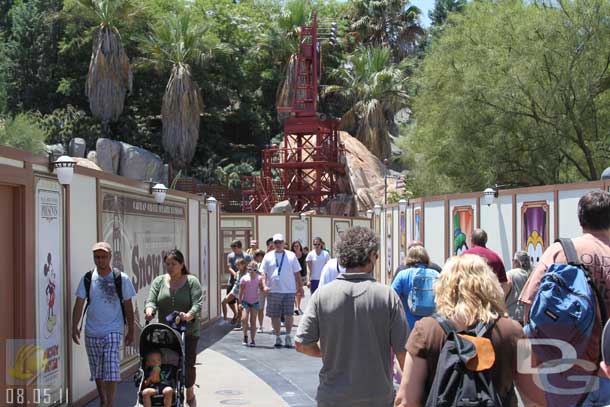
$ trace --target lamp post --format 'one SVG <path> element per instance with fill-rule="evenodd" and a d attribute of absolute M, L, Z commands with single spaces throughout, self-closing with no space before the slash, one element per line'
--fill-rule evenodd
<path fill-rule="evenodd" d="M 408 201 L 405 199 L 400 199 L 398 203 L 400 213 L 401 212 L 405 213 L 408 205 Z"/>
<path fill-rule="evenodd" d="M 384 205 L 387 205 L 387 187 L 388 187 L 387 183 L 388 173 L 388 164 L 389 162 L 387 158 L 383 160 L 384 166 Z"/>
<path fill-rule="evenodd" d="M 76 165 L 76 161 L 68 156 L 60 156 L 56 161 L 52 163 L 59 182 L 60 184 L 65 186 L 70 185 L 74 174 L 74 169 Z"/>
<path fill-rule="evenodd" d="M 487 188 L 483 191 L 485 203 L 489 206 L 494 203 L 495 200 L 498 196 L 498 186 L 496 183 L 495 187 L 489 187 Z"/>
<path fill-rule="evenodd" d="M 209 212 L 214 212 L 216 209 L 217 204 L 217 200 L 212 196 L 206 199 L 206 201 L 207 207 Z"/>
<path fill-rule="evenodd" d="M 159 183 L 158 183 L 153 186 L 152 187 L 152 183 L 151 182 L 151 187 L 150 189 L 156 203 L 160 205 L 161 204 L 165 201 L 166 196 L 168 188 L 163 184 Z"/>

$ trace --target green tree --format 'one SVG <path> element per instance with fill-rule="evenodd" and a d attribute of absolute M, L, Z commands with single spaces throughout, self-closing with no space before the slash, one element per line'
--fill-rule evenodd
<path fill-rule="evenodd" d="M 442 27 L 445 23 L 450 13 L 462 11 L 466 4 L 466 0 L 436 0 L 435 5 L 433 9 L 429 11 L 429 17 L 433 26 Z"/>
<path fill-rule="evenodd" d="M 31 152 L 35 154 L 41 154 L 45 152 L 45 141 L 47 134 L 36 118 L 32 115 L 23 113 L 7 119 L 0 118 L 0 145 L 8 146 Z"/>
<path fill-rule="evenodd" d="M 395 62 L 399 61 L 415 50 L 418 42 L 425 38 L 426 32 L 420 25 L 419 20 L 421 12 L 417 7 L 410 5 L 408 0 L 354 0 L 351 4 L 351 10 L 350 14 L 352 35 L 356 37 L 359 42 L 366 45 L 391 47 Z"/>
<path fill-rule="evenodd" d="M 102 131 L 107 134 L 109 130 L 109 123 L 117 121 L 123 110 L 126 94 L 132 90 L 132 74 L 129 59 L 124 49 L 120 34 L 117 28 L 118 22 L 129 19 L 135 13 L 134 4 L 129 0 L 78 0 L 79 4 L 87 10 L 95 15 L 100 24 L 94 31 L 91 58 L 85 88 L 85 93 L 89 100 L 89 104 L 92 114 L 102 122 Z"/>
<path fill-rule="evenodd" d="M 10 11 L 11 29 L 5 45 L 0 47 L 4 49 L 0 63 L 0 70 L 5 73 L 5 90 L 8 101 L 7 106 L 13 112 L 33 110 L 50 111 L 55 105 L 54 96 L 59 80 L 57 73 L 58 69 L 58 55 L 57 41 L 61 32 L 57 20 L 57 14 L 62 6 L 59 0 L 48 1 L 40 0 L 32 0 L 15 3 Z"/>
<path fill-rule="evenodd" d="M 391 50 L 386 47 L 361 47 L 352 55 L 348 57 L 347 62 L 332 73 L 340 84 L 325 87 L 324 94 L 336 94 L 342 98 L 348 109 L 343 116 L 341 124 L 342 128 L 352 134 L 365 144 L 370 151 L 382 160 L 390 157 L 390 131 L 394 129 L 394 119 L 396 112 L 408 106 L 409 98 L 407 87 L 407 69 L 410 63 L 406 58 L 399 64 L 391 64 Z"/>
<path fill-rule="evenodd" d="M 452 25 L 445 28 L 443 34 L 433 39 L 430 50 L 416 79 L 419 92 L 412 105 L 417 122 L 407 130 L 403 145 L 415 174 L 412 187 L 417 194 L 423 194 L 482 189 L 494 183 L 521 185 L 532 185 L 597 179 L 610 158 L 610 123 L 605 119 L 610 113 L 610 71 L 610 26 L 606 23 L 610 10 L 610 2 L 603 0 L 577 0 L 550 7 L 517 0 L 503 0 L 496 2 L 475 2 L 467 4 L 464 14 L 456 14 Z"/>

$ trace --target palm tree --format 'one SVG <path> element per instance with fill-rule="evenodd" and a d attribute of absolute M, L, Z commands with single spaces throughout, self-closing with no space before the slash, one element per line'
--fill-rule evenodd
<path fill-rule="evenodd" d="M 354 135 L 375 155 L 382 160 L 390 156 L 390 129 L 394 128 L 394 116 L 400 110 L 408 106 L 409 99 L 407 88 L 407 77 L 406 72 L 409 63 L 407 59 L 398 64 L 392 64 L 391 59 L 391 50 L 387 47 L 360 47 L 355 53 L 350 56 L 345 64 L 332 72 L 331 76 L 337 80 L 340 84 L 327 86 L 323 91 L 323 96 L 335 94 L 342 98 L 350 107 L 342 118 L 342 129 L 347 131 Z"/>
<path fill-rule="evenodd" d="M 100 22 L 98 27 L 94 30 L 92 52 L 85 89 L 93 116 L 100 120 L 102 124 L 102 131 L 107 134 L 109 130 L 109 123 L 117 120 L 123 111 L 126 94 L 132 90 L 132 73 L 128 57 L 123 47 L 120 34 L 117 28 L 117 22 L 129 19 L 134 13 L 133 4 L 128 0 L 78 0 L 79 4 L 94 14 Z"/>
<path fill-rule="evenodd" d="M 282 79 L 279 84 L 276 93 L 276 106 L 290 106 L 294 92 L 294 81 L 296 73 L 296 54 L 298 51 L 298 43 L 301 27 L 309 22 L 312 16 L 311 9 L 305 0 L 289 0 L 284 6 L 281 14 L 278 19 L 277 29 L 264 33 L 259 44 L 259 48 L 263 48 L 268 52 L 273 53 L 275 61 L 280 61 L 279 71 L 283 72 Z M 289 114 L 278 112 L 277 117 L 279 123 L 282 124 Z"/>
<path fill-rule="evenodd" d="M 190 62 L 201 63 L 205 60 L 211 47 L 211 37 L 205 33 L 207 28 L 202 25 L 192 23 L 188 13 L 178 16 L 169 16 L 156 26 L 143 42 L 144 53 L 149 56 L 145 62 L 149 62 L 161 69 L 171 66 L 171 73 L 163 96 L 161 112 L 162 118 L 162 138 L 163 146 L 171 159 L 172 169 L 186 169 L 194 156 L 199 135 L 200 117 L 203 111 L 203 102 L 199 87 L 193 79 Z"/>
<path fill-rule="evenodd" d="M 419 25 L 420 9 L 414 6 L 410 6 L 408 0 L 353 0 L 350 16 L 352 21 L 350 35 L 354 36 L 361 44 L 375 46 L 386 46 L 392 49 L 394 61 L 399 61 L 413 51 L 418 42 L 425 37 L 426 31 Z"/>

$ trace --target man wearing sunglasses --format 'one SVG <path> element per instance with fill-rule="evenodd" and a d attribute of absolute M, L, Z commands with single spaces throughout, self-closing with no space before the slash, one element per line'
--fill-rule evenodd
<path fill-rule="evenodd" d="M 293 308 L 295 295 L 303 296 L 303 291 L 302 282 L 300 274 L 301 267 L 294 253 L 284 248 L 284 238 L 282 234 L 275 234 L 273 238 L 274 249 L 266 254 L 261 264 L 261 269 L 265 273 L 267 285 L 270 289 L 267 299 L 267 306 L 266 315 L 271 318 L 274 332 L 276 336 L 275 347 L 283 347 L 280 335 L 280 317 L 284 314 L 286 331 L 284 345 L 286 347 L 293 347 L 291 333 L 293 322 Z"/>

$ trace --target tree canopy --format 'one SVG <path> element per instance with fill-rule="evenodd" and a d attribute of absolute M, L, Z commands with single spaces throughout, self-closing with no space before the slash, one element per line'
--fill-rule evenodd
<path fill-rule="evenodd" d="M 610 158 L 610 122 L 606 119 L 610 114 L 610 25 L 607 18 L 610 12 L 610 2 L 606 0 L 584 0 L 562 1 L 545 4 L 515 0 L 469 2 L 463 12 L 451 14 L 447 25 L 439 35 L 435 35 L 415 79 L 417 94 L 413 99 L 414 121 L 405 128 L 405 136 L 402 140 L 406 160 L 412 168 L 411 185 L 417 195 L 482 189 L 495 183 L 513 185 L 533 185 L 598 179 Z"/>

